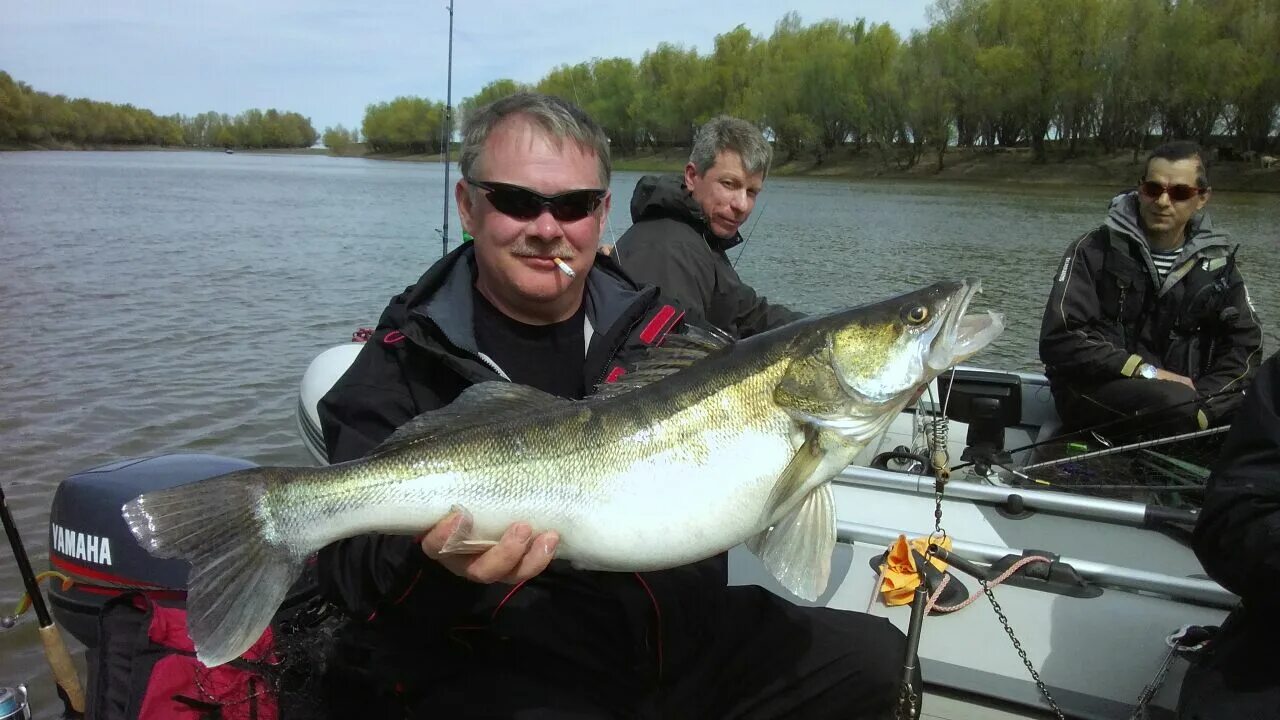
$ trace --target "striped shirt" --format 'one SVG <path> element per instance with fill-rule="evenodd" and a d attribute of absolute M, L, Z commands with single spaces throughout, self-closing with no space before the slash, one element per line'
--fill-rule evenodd
<path fill-rule="evenodd" d="M 1170 251 L 1162 251 L 1150 250 L 1150 254 L 1153 262 L 1157 270 L 1159 278 L 1162 283 L 1174 265 L 1175 261 L 1181 253 L 1181 248 Z"/>

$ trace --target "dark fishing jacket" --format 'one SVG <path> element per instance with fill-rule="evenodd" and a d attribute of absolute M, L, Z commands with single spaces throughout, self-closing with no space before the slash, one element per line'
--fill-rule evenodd
<path fill-rule="evenodd" d="M 659 286 L 664 294 L 689 311 L 691 318 L 703 319 L 735 337 L 745 338 L 804 316 L 777 304 L 771 304 L 741 280 L 725 252 L 743 242 L 740 233 L 729 239 L 721 239 L 709 230 L 699 206 L 678 175 L 665 176 L 645 176 L 638 182 L 631 201 L 632 226 L 618 240 L 615 251 L 623 268 L 635 281 Z"/>
<path fill-rule="evenodd" d="M 1209 576 L 1242 598 L 1242 606 L 1234 611 L 1213 643 L 1211 656 L 1204 661 L 1217 671 L 1233 680 L 1227 684 L 1238 689 L 1270 687 L 1273 695 L 1280 693 L 1280 684 L 1271 661 L 1280 638 L 1280 524 L 1280 354 L 1273 354 L 1261 367 L 1238 412 L 1210 476 L 1202 509 L 1193 535 L 1193 547 Z"/>
<path fill-rule="evenodd" d="M 727 585 L 726 555 L 671 570 L 638 574 L 578 571 L 559 560 L 512 595 L 509 584 L 480 585 L 459 578 L 424 556 L 415 537 L 371 534 L 336 542 L 319 552 L 317 570 L 322 594 L 346 613 L 376 648 L 367 651 L 382 660 L 367 660 L 392 678 L 413 674 L 414 663 L 464 628 L 570 652 L 576 644 L 589 643 L 631 656 L 641 665 L 651 662 L 661 640 L 694 642 L 716 605 L 717 592 Z M 474 251 L 468 243 L 436 263 L 416 284 L 391 300 L 376 329 L 351 366 L 319 404 L 319 414 L 331 463 L 360 458 L 416 414 L 445 406 L 473 383 L 505 379 L 495 364 L 478 350 L 473 327 Z M 683 327 L 683 312 L 660 298 L 657 288 L 635 285 L 611 259 L 600 254 L 587 278 L 586 300 L 589 325 L 585 376 L 587 390 L 611 381 L 643 355 L 644 349 Z"/>
<path fill-rule="evenodd" d="M 1207 215 L 1200 213 L 1188 223 L 1182 252 L 1161 284 L 1139 218 L 1136 191 L 1114 198 L 1105 224 L 1071 244 L 1060 263 L 1043 315 L 1039 351 L 1055 394 L 1068 385 L 1082 389 L 1123 376 L 1132 376 L 1141 362 L 1192 378 L 1203 401 L 1201 407 L 1214 424 L 1226 418 L 1241 400 L 1240 393 L 1226 391 L 1244 389 L 1261 360 L 1261 331 L 1235 260 L 1235 250 L 1224 235 L 1214 230 Z"/>

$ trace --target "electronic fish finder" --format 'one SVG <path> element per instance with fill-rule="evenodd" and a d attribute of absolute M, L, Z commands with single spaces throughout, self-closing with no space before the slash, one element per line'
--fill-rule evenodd
<path fill-rule="evenodd" d="M 984 476 L 989 473 L 991 466 L 1009 465 L 1013 462 L 1005 448 L 1005 429 L 1017 425 L 1022 419 L 1022 390 L 1020 377 L 1008 373 L 956 368 L 953 372 L 945 372 L 937 377 L 938 395 L 945 406 L 947 419 L 968 423 L 966 447 L 961 456 L 962 461 L 973 463 L 974 471 Z"/>

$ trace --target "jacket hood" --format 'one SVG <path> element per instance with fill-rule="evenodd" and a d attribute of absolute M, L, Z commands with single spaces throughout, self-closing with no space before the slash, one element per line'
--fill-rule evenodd
<path fill-rule="evenodd" d="M 714 250 L 725 251 L 743 242 L 740 232 L 727 239 L 717 237 L 708 228 L 701 208 L 684 185 L 682 175 L 646 175 L 639 180 L 634 191 L 630 206 L 633 223 L 656 218 L 672 218 L 689 224 L 697 230 Z"/>
<path fill-rule="evenodd" d="M 1150 247 L 1145 235 L 1139 209 L 1138 191 L 1132 190 L 1115 196 L 1110 203 L 1106 224 L 1113 234 L 1125 238 L 1140 248 L 1148 269 L 1157 287 L 1161 287 L 1157 270 L 1150 254 Z M 1180 266 L 1189 258 L 1211 247 L 1229 247 L 1229 239 L 1226 234 L 1215 229 L 1207 212 L 1202 210 L 1194 215 L 1188 222 L 1184 232 L 1185 240 L 1174 267 Z M 1182 273 L 1170 273 L 1165 282 L 1162 291 L 1176 282 Z"/>
<path fill-rule="evenodd" d="M 1128 191 L 1113 198 L 1110 204 L 1106 225 L 1114 231 L 1136 242 L 1149 252 L 1149 246 L 1142 226 L 1137 191 Z M 1215 229 L 1207 212 L 1202 210 L 1194 215 L 1188 222 L 1185 232 L 1186 240 L 1183 247 L 1183 254 L 1192 253 L 1213 244 L 1227 244 L 1228 238 L 1226 234 Z"/>

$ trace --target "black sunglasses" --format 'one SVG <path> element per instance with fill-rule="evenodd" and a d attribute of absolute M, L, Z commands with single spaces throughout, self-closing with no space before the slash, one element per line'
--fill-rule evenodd
<path fill-rule="evenodd" d="M 1155 200 L 1167 192 L 1172 202 L 1183 202 L 1204 193 L 1205 189 L 1186 184 L 1166 185 L 1153 181 L 1145 181 L 1139 184 L 1138 189 L 1141 194 L 1151 200 Z"/>
<path fill-rule="evenodd" d="M 596 211 L 608 191 L 601 189 L 588 189 L 574 190 L 551 196 L 547 196 L 524 187 L 504 183 L 479 181 L 467 179 L 468 184 L 485 191 L 487 200 L 500 212 L 515 219 L 524 221 L 533 220 L 541 214 L 544 208 L 548 209 L 556 220 L 566 222 L 581 220 Z"/>

